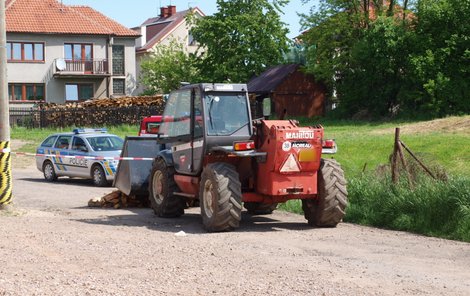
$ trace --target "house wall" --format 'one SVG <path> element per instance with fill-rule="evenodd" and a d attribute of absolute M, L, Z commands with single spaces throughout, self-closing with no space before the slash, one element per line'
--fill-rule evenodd
<path fill-rule="evenodd" d="M 184 20 L 181 24 L 174 29 L 171 33 L 153 47 L 153 49 L 148 52 L 136 54 L 136 70 L 137 80 L 140 81 L 141 69 L 141 62 L 145 59 L 150 58 L 153 51 L 157 46 L 162 45 L 168 46 L 173 41 L 183 45 L 183 50 L 189 53 L 195 53 L 198 47 L 197 45 L 189 45 L 188 42 L 189 34 L 191 26 Z M 146 89 L 142 83 L 138 83 L 136 88 L 134 94 L 140 94 Z M 143 34 L 146 30 L 145 27 L 141 27 L 139 31 Z M 203 17 L 199 14 L 197 14 L 198 17 Z M 144 45 L 142 44 L 138 44 L 139 47 Z"/>
<path fill-rule="evenodd" d="M 324 108 L 326 89 L 322 84 L 315 82 L 313 76 L 305 74 L 298 70 L 297 70 L 286 78 L 274 91 L 272 95 L 272 99 L 274 103 L 275 113 L 281 119 L 285 110 L 285 118 L 292 116 L 303 116 L 307 117 L 320 116 L 324 114 Z"/>
<path fill-rule="evenodd" d="M 137 87 L 137 80 L 138 78 L 136 74 L 136 55 L 135 50 L 136 40 L 129 38 L 118 38 L 114 37 L 114 45 L 124 45 L 125 49 L 125 76 L 113 76 L 110 82 L 112 83 L 112 79 L 126 79 L 125 88 L 125 94 L 130 95 L 134 94 Z M 112 86 L 111 84 L 110 89 L 112 95 Z M 112 52 L 108 55 L 112 58 Z"/>
<path fill-rule="evenodd" d="M 109 82 L 111 95 L 112 93 L 112 80 L 101 77 L 84 78 L 77 75 L 72 78 L 57 78 L 53 76 L 55 69 L 55 60 L 59 58 L 63 59 L 65 55 L 64 48 L 64 43 L 88 43 L 93 44 L 93 59 L 97 60 L 112 59 L 110 51 L 108 49 L 108 36 L 88 36 L 66 35 L 25 34 L 7 33 L 7 41 L 34 42 L 42 42 L 45 44 L 44 51 L 44 63 L 9 62 L 7 66 L 8 83 L 44 83 L 46 91 L 46 102 L 65 103 L 65 85 L 68 83 L 89 83 L 94 85 L 94 98 L 100 98 L 108 96 L 107 87 Z M 120 44 L 125 45 L 125 54 L 126 82 L 128 94 L 132 93 L 136 83 L 135 66 L 135 40 L 132 38 L 120 38 L 115 40 L 115 44 Z M 12 101 L 12 105 L 19 102 Z"/>
<path fill-rule="evenodd" d="M 197 46 L 188 44 L 188 37 L 190 29 L 190 28 L 189 24 L 185 21 L 183 21 L 179 26 L 174 29 L 174 31 L 165 38 L 159 43 L 155 46 L 161 45 L 165 45 L 167 46 L 174 40 L 178 43 L 182 44 L 183 46 L 183 50 L 184 50 L 189 53 L 193 53 L 197 50 Z"/>

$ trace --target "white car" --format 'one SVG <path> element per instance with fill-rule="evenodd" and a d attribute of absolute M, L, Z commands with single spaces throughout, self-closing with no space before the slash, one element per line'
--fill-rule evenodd
<path fill-rule="evenodd" d="M 74 129 L 73 132 L 53 134 L 47 137 L 36 150 L 36 163 L 37 167 L 44 175 L 46 181 L 53 182 L 59 177 L 63 176 L 76 177 L 91 179 L 96 186 L 106 186 L 113 180 L 120 160 L 114 159 L 120 156 L 124 140 L 115 135 L 107 133 L 106 129 Z"/>

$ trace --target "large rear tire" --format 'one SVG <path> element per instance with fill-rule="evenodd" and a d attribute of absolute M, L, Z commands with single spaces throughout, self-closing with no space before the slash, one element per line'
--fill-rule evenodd
<path fill-rule="evenodd" d="M 241 185 L 238 174 L 233 165 L 225 163 L 214 163 L 208 165 L 204 170 L 202 174 L 199 197 L 200 199 L 201 215 L 205 229 L 211 232 L 232 230 L 239 227 L 239 223 L 241 219 L 242 200 Z"/>
<path fill-rule="evenodd" d="M 347 195 L 346 182 L 343 171 L 341 168 L 340 164 L 333 159 L 322 159 L 320 171 L 318 173 L 318 199 L 312 200 L 302 200 L 302 206 L 305 218 L 307 219 L 309 225 L 323 227 L 334 227 L 341 221 L 345 214 L 345 210 L 347 203 Z"/>
<path fill-rule="evenodd" d="M 248 213 L 252 215 L 261 215 L 272 214 L 272 213 L 277 207 L 278 203 L 267 204 L 258 202 L 246 202 L 242 205 L 244 205 L 245 209 L 247 209 Z"/>
<path fill-rule="evenodd" d="M 161 159 L 157 159 L 154 163 L 150 177 L 149 184 L 149 198 L 151 206 L 157 216 L 167 218 L 178 217 L 184 214 L 185 200 L 181 197 L 173 194 L 179 190 L 174 180 L 175 171 L 174 167 L 167 167 L 166 163 Z"/>

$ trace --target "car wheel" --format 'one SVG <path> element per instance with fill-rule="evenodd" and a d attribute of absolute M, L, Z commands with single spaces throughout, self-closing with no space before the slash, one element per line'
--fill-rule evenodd
<path fill-rule="evenodd" d="M 43 171 L 44 177 L 46 181 L 51 182 L 56 181 L 58 177 L 57 178 L 54 167 L 52 163 L 53 162 L 47 161 L 43 163 Z"/>
<path fill-rule="evenodd" d="M 93 182 L 95 186 L 102 187 L 107 186 L 108 182 L 106 179 L 106 177 L 105 173 L 103 169 L 100 165 L 94 165 L 92 169 L 92 176 Z"/>

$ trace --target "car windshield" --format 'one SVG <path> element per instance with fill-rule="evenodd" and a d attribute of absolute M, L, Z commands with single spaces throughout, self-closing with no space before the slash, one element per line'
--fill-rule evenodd
<path fill-rule="evenodd" d="M 94 151 L 115 151 L 122 150 L 123 143 L 124 141 L 120 138 L 116 136 L 97 136 L 95 137 L 88 137 L 86 138 L 88 142 Z"/>
<path fill-rule="evenodd" d="M 244 93 L 237 94 L 231 93 L 214 93 L 206 95 L 205 100 L 207 113 L 206 122 L 208 129 L 208 135 L 230 135 L 248 125 L 249 121 L 249 114 L 246 96 Z"/>

